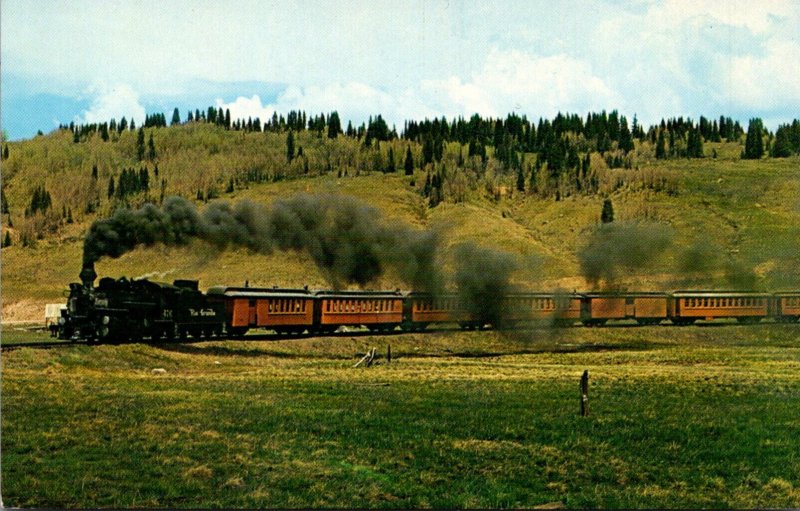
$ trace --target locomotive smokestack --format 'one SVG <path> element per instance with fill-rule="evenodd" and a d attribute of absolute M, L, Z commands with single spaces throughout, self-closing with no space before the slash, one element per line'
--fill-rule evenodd
<path fill-rule="evenodd" d="M 85 262 L 79 276 L 85 288 L 90 289 L 93 287 L 93 283 L 97 276 L 94 268 L 94 264 L 90 262 Z"/>

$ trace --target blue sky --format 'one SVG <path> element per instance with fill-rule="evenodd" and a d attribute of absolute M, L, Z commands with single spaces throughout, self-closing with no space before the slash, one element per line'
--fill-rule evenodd
<path fill-rule="evenodd" d="M 60 123 L 101 121 L 124 116 L 142 121 L 145 112 L 187 110 L 215 105 L 230 108 L 234 117 L 261 116 L 298 108 L 314 113 L 338 110 L 343 118 L 359 122 L 378 112 L 400 127 L 404 119 L 436 116 L 503 115 L 514 110 L 535 119 L 557 113 L 616 109 L 647 124 L 670 116 L 729 115 L 741 121 L 759 115 L 771 129 L 800 115 L 800 1 L 719 1 L 689 0 L 462 2 L 452 0 L 352 2 L 340 1 L 61 1 L 3 0 L 0 4 L 0 124 L 12 140 L 53 130 Z"/>

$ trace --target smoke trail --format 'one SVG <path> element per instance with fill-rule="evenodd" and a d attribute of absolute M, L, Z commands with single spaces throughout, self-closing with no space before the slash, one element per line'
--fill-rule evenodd
<path fill-rule="evenodd" d="M 631 273 L 655 265 L 655 259 L 672 244 L 672 233 L 667 227 L 656 224 L 623 224 L 609 223 L 598 226 L 589 236 L 587 242 L 577 253 L 582 273 L 587 281 L 594 286 L 602 283 L 607 287 L 613 287 L 622 272 Z"/>
<path fill-rule="evenodd" d="M 505 312 L 503 305 L 503 299 L 512 289 L 510 278 L 511 274 L 517 267 L 517 263 L 513 256 L 507 253 L 477 246 L 472 243 L 462 243 L 454 247 L 455 268 L 454 277 L 460 299 L 466 310 L 476 316 L 482 324 L 489 323 L 497 327 L 502 326 Z"/>
<path fill-rule="evenodd" d="M 148 204 L 137 210 L 120 209 L 109 218 L 96 221 L 90 228 L 84 242 L 84 265 L 93 263 L 103 256 L 118 257 L 140 245 L 149 246 L 159 243 L 170 245 L 184 245 L 194 238 L 204 240 L 219 248 L 242 247 L 261 253 L 270 253 L 276 250 L 306 251 L 335 288 L 345 284 L 364 285 L 382 275 L 389 268 L 394 268 L 402 279 L 416 289 L 430 289 L 441 281 L 435 259 L 439 243 L 437 235 L 431 231 L 418 231 L 406 226 L 384 221 L 378 210 L 349 197 L 301 194 L 290 198 L 278 200 L 269 209 L 249 201 L 212 203 L 201 213 L 187 200 L 177 197 L 168 197 L 161 208 Z"/>

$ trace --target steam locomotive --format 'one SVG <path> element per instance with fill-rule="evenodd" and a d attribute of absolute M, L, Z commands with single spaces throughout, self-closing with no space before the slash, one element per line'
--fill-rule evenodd
<path fill-rule="evenodd" d="M 86 266 L 80 274 L 82 283 L 71 283 L 66 307 L 51 333 L 61 339 L 85 339 L 91 342 L 115 342 L 138 341 L 146 338 L 154 340 L 161 339 L 171 340 L 176 338 L 221 336 L 224 330 L 225 320 L 224 303 L 210 299 L 198 289 L 198 282 L 190 280 L 177 280 L 171 285 L 142 279 L 138 280 L 101 278 L 96 288 L 92 285 L 97 276 L 93 268 Z"/>
<path fill-rule="evenodd" d="M 230 337 L 240 337 L 253 328 L 272 330 L 282 334 L 329 333 L 342 326 L 365 327 L 376 332 L 424 330 L 430 323 L 455 323 L 466 329 L 492 327 L 505 328 L 529 324 L 569 325 L 578 323 L 588 326 L 602 325 L 611 320 L 633 320 L 639 324 L 657 324 L 667 320 L 676 325 L 689 325 L 699 320 L 734 319 L 742 323 L 754 323 L 768 318 L 781 322 L 798 322 L 800 318 L 800 291 L 773 293 L 748 292 L 682 291 L 671 293 L 511 293 L 495 299 L 500 303 L 482 304 L 452 293 L 436 294 L 393 291 L 313 291 L 302 289 L 231 287 L 212 287 L 205 294 L 199 291 L 197 281 L 177 280 L 171 285 L 142 279 L 137 280 L 104 278 L 94 287 L 96 274 L 92 266 L 85 266 L 80 275 L 82 282 L 70 284 L 68 303 L 52 333 L 60 339 L 86 339 L 92 342 L 121 342 L 142 340 Z"/>

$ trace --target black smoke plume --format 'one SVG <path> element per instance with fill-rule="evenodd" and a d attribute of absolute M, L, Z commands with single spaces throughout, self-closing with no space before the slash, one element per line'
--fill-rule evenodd
<path fill-rule="evenodd" d="M 629 224 L 607 223 L 599 226 L 590 233 L 586 242 L 578 251 L 578 258 L 583 276 L 590 284 L 613 288 L 623 274 L 629 274 L 650 267 L 654 267 L 658 259 L 672 244 L 672 234 L 668 227 L 656 224 Z"/>
<path fill-rule="evenodd" d="M 455 270 L 454 277 L 460 300 L 466 310 L 476 316 L 482 324 L 489 323 L 497 327 L 503 327 L 505 313 L 503 297 L 513 290 L 510 280 L 511 275 L 517 267 L 517 263 L 514 257 L 508 253 L 477 246 L 472 243 L 466 242 L 454 247 Z"/>
<path fill-rule="evenodd" d="M 183 245 L 200 238 L 221 249 L 229 246 L 246 248 L 259 253 L 271 253 L 276 250 L 306 251 L 332 285 L 337 288 L 345 284 L 366 285 L 392 267 L 404 281 L 417 289 L 433 289 L 440 281 L 435 258 L 439 243 L 437 235 L 430 231 L 420 231 L 383 219 L 378 210 L 346 196 L 300 194 L 290 198 L 278 200 L 269 208 L 249 201 L 212 203 L 202 213 L 190 202 L 176 196 L 165 200 L 161 208 L 149 203 L 137 210 L 120 209 L 109 218 L 97 221 L 91 226 L 84 243 L 84 265 L 90 265 L 105 256 L 116 258 L 139 246 L 149 246 L 159 243 L 167 245 Z"/>

